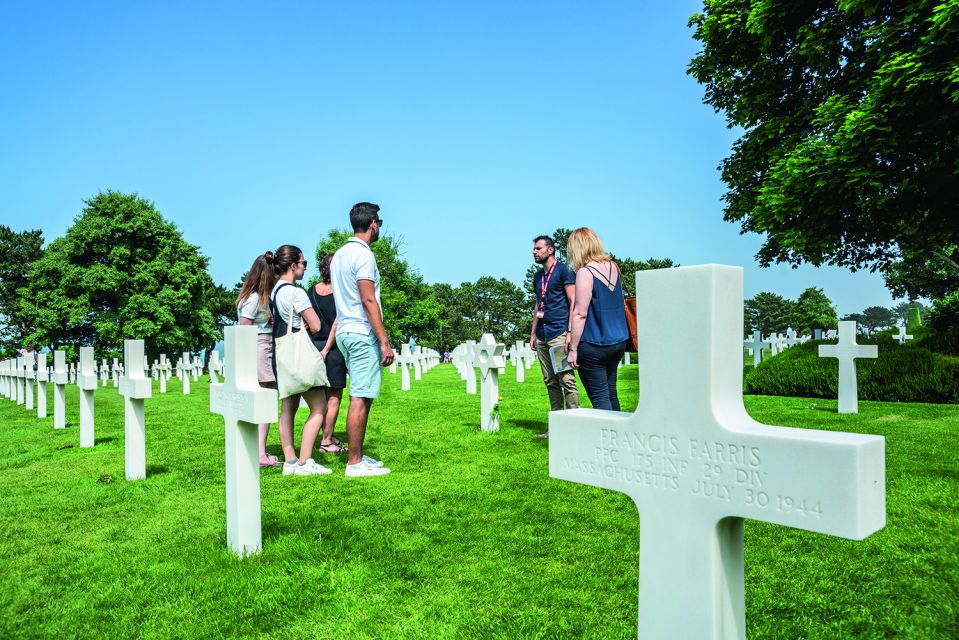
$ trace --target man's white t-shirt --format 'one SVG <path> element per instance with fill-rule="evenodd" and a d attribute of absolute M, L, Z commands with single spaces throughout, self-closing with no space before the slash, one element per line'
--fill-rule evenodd
<path fill-rule="evenodd" d="M 380 299 L 380 277 L 374 255 L 367 244 L 358 238 L 352 237 L 335 253 L 331 263 L 331 281 L 337 314 L 337 335 L 344 333 L 355 333 L 368 335 L 373 331 L 363 306 L 359 291 L 358 280 L 367 280 L 373 282 L 376 300 L 382 314 L 382 305 Z"/>
<path fill-rule="evenodd" d="M 273 288 L 271 295 L 274 301 L 279 318 L 285 322 L 289 321 L 289 317 L 291 305 L 293 309 L 293 314 L 292 329 L 299 329 L 302 323 L 300 315 L 304 310 L 313 308 L 306 293 L 303 289 L 284 280 L 279 280 Z M 289 284 L 291 286 L 282 286 Z"/>
<path fill-rule="evenodd" d="M 238 314 L 239 318 L 246 318 L 250 320 L 257 329 L 257 334 L 269 334 L 273 331 L 270 323 L 271 317 L 268 304 L 261 307 L 258 306 L 258 295 L 255 291 L 250 294 L 238 308 Z"/>

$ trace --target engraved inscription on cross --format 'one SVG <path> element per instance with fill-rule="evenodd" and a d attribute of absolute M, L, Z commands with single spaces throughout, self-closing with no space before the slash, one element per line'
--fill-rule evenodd
<path fill-rule="evenodd" d="M 231 326 L 224 329 L 225 354 L 224 359 L 224 383 L 210 384 L 210 412 L 223 415 L 225 422 L 225 437 L 227 544 L 232 551 L 240 556 L 258 553 L 262 546 L 259 472 L 258 424 L 278 421 L 278 391 L 260 387 L 257 378 L 257 332 L 254 326 Z"/>
<path fill-rule="evenodd" d="M 883 437 L 769 426 L 756 422 L 746 412 L 742 397 L 743 280 L 741 268 L 712 265 L 637 272 L 638 333 L 648 338 L 639 343 L 640 401 L 635 414 L 579 408 L 549 414 L 549 469 L 552 477 L 619 491 L 633 497 L 640 514 L 639 632 L 643 640 L 710 639 L 745 639 L 744 555 L 743 522 L 746 518 L 859 540 L 885 526 L 885 475 Z"/>

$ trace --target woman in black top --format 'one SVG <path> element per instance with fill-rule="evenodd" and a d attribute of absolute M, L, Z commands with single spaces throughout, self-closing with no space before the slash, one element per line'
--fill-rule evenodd
<path fill-rule="evenodd" d="M 320 449 L 330 453 L 338 453 L 346 450 L 340 441 L 333 436 L 347 373 L 344 357 L 337 347 L 335 342 L 336 326 L 336 311 L 332 291 L 330 265 L 334 254 L 326 254 L 319 265 L 321 281 L 308 290 L 308 297 L 321 322 L 321 331 L 310 335 L 315 345 L 325 359 L 329 384 L 327 391 L 327 409 Z"/>

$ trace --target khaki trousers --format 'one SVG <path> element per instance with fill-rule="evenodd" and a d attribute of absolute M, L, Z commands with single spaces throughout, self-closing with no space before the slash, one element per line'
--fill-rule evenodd
<path fill-rule="evenodd" d="M 550 346 L 564 345 L 566 334 L 564 333 L 548 341 L 537 340 L 536 345 L 537 354 L 550 400 L 551 411 L 580 408 L 579 394 L 574 372 L 571 370 L 555 375 L 549 355 Z"/>

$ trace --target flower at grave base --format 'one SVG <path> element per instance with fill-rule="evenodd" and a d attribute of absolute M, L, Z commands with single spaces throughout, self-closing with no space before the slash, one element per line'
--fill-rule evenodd
<path fill-rule="evenodd" d="M 502 396 L 498 396 L 498 401 L 503 401 L 504 399 L 504 397 Z"/>

